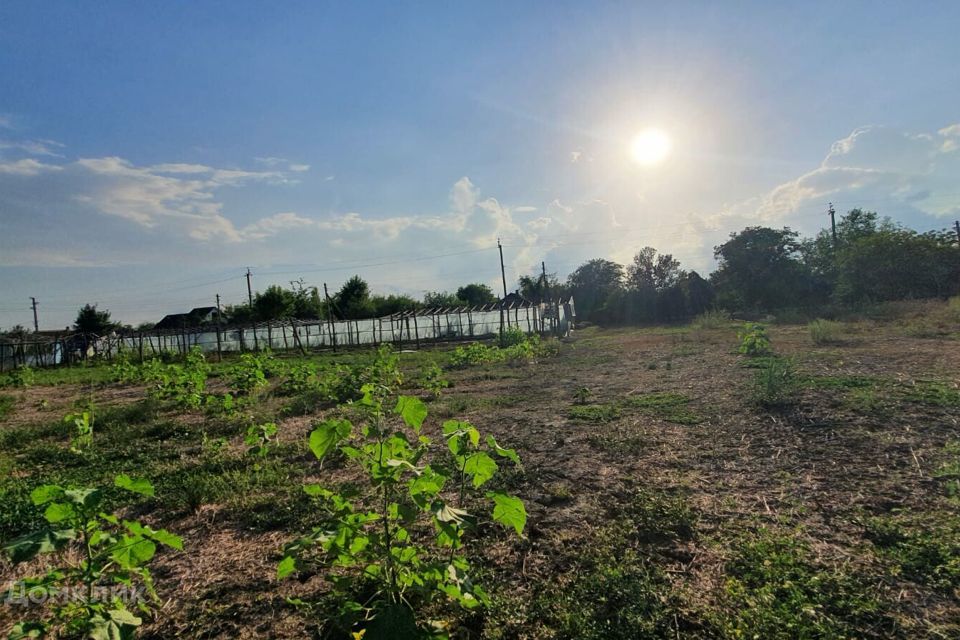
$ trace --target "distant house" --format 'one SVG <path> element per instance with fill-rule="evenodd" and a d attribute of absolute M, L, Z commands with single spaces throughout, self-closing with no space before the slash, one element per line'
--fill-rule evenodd
<path fill-rule="evenodd" d="M 218 314 L 217 307 L 213 306 L 195 308 L 187 313 L 169 314 L 163 317 L 154 327 L 155 330 L 181 329 L 185 327 L 194 327 L 216 322 Z"/>
<path fill-rule="evenodd" d="M 532 302 L 520 294 L 518 290 L 510 293 L 500 301 L 500 305 L 504 306 L 504 308 L 511 308 L 532 306 Z"/>

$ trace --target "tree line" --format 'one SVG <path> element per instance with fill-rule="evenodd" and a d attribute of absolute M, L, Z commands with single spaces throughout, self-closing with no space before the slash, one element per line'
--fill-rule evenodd
<path fill-rule="evenodd" d="M 608 324 L 670 322 L 692 317 L 712 308 L 736 312 L 766 312 L 788 308 L 813 311 L 826 305 L 854 306 L 866 303 L 915 298 L 946 297 L 960 293 L 960 249 L 957 236 L 950 230 L 918 232 L 858 208 L 841 216 L 834 230 L 824 230 L 807 239 L 789 228 L 751 227 L 732 233 L 727 241 L 713 249 L 717 267 L 706 279 L 694 270 L 686 271 L 672 255 L 647 246 L 639 250 L 627 266 L 601 257 L 584 262 L 562 282 L 555 274 L 522 275 L 517 282 L 517 293 L 532 303 L 573 297 L 578 318 Z M 368 283 L 356 274 L 328 298 L 316 288 L 294 280 L 288 289 L 275 284 L 252 296 L 252 303 L 225 306 L 220 322 L 238 324 L 285 319 L 360 319 L 425 308 L 476 306 L 498 302 L 498 297 L 486 284 L 470 283 L 451 291 L 427 292 L 420 301 L 408 295 L 383 295 L 371 293 Z M 101 335 L 124 327 L 111 320 L 110 312 L 88 304 L 79 310 L 73 329 Z M 19 325 L 4 333 L 9 337 L 22 338 L 28 331 Z M 136 329 L 149 330 L 153 325 L 147 322 Z"/>

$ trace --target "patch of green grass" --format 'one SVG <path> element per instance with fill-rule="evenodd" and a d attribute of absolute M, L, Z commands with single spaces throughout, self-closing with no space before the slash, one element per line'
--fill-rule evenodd
<path fill-rule="evenodd" d="M 646 442 L 641 436 L 631 436 L 621 439 L 612 438 L 609 434 L 591 433 L 587 438 L 587 443 L 591 446 L 598 450 L 614 453 L 639 454 L 648 446 Z"/>
<path fill-rule="evenodd" d="M 726 567 L 727 579 L 724 587 L 722 612 L 716 612 L 716 621 L 725 636 L 732 638 L 761 638 L 765 640 L 790 640 L 798 638 L 837 638 L 887 637 L 897 624 L 884 613 L 884 606 L 868 585 L 846 570 L 819 566 L 813 561 L 811 552 L 795 534 L 780 534 L 762 528 L 754 537 L 741 541 Z"/>
<path fill-rule="evenodd" d="M 4 418 L 8 415 L 12 413 L 15 403 L 15 398 L 12 396 L 3 394 L 5 395 L 0 395 L 0 418 Z"/>
<path fill-rule="evenodd" d="M 777 363 L 780 359 L 778 356 L 772 355 L 766 356 L 759 356 L 740 361 L 739 366 L 752 369 L 766 369 Z"/>
<path fill-rule="evenodd" d="M 677 539 L 686 540 L 694 537 L 698 516 L 683 496 L 641 488 L 635 493 L 623 513 L 635 525 L 638 538 L 641 542 L 660 542 Z"/>
<path fill-rule="evenodd" d="M 955 407 L 960 406 L 960 388 L 955 384 L 951 384 L 939 381 L 918 381 L 906 391 L 905 396 L 907 400 L 924 404 L 942 407 Z"/>
<path fill-rule="evenodd" d="M 867 538 L 871 540 L 882 556 L 892 563 L 892 573 L 950 594 L 960 587 L 960 523 L 954 518 L 945 518 L 938 522 L 923 521 L 906 516 L 871 517 L 864 523 Z"/>
<path fill-rule="evenodd" d="M 687 407 L 691 401 L 688 397 L 682 394 L 667 392 L 656 393 L 634 396 L 630 396 L 625 400 L 624 404 L 669 422 L 687 425 L 697 424 L 703 421 L 702 416 Z"/>
<path fill-rule="evenodd" d="M 728 328 L 732 326 L 732 319 L 728 312 L 717 310 L 711 310 L 698 315 L 691 324 L 691 327 L 702 330 Z"/>
<path fill-rule="evenodd" d="M 568 414 L 570 418 L 577 420 L 588 422 L 608 422 L 619 417 L 620 413 L 619 408 L 613 404 L 590 404 L 586 405 L 575 405 L 570 408 Z"/>
<path fill-rule="evenodd" d="M 880 382 L 878 379 L 867 376 L 847 375 L 838 375 L 836 376 L 813 376 L 805 377 L 802 381 L 804 385 L 812 388 L 827 389 L 861 389 L 874 387 Z"/>

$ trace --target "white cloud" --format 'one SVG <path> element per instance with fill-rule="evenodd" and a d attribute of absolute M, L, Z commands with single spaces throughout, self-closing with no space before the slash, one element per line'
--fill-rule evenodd
<path fill-rule="evenodd" d="M 45 164 L 32 159 L 23 159 L 18 161 L 8 162 L 0 162 L 0 173 L 11 175 L 24 176 L 35 176 L 45 172 L 60 171 L 61 167 L 57 165 Z"/>
<path fill-rule="evenodd" d="M 528 213 L 537 211 L 537 207 L 531 206 L 519 206 L 511 208 L 514 213 Z"/>
<path fill-rule="evenodd" d="M 59 151 L 66 145 L 52 140 L 20 140 L 16 141 L 0 140 L 0 150 L 13 150 L 20 151 L 33 156 L 64 157 Z"/>

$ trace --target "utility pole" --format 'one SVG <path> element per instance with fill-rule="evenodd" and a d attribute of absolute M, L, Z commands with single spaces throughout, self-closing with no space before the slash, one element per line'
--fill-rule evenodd
<path fill-rule="evenodd" d="M 246 279 L 248 291 L 248 301 L 250 309 L 252 310 L 253 304 L 252 292 L 251 283 L 251 272 L 248 266 L 246 273 Z"/>
<path fill-rule="evenodd" d="M 507 295 L 507 290 L 503 257 L 503 252 L 501 243 L 498 237 L 498 245 L 500 260 L 501 271 L 503 287 L 503 295 L 505 299 Z"/>
<path fill-rule="evenodd" d="M 956 220 L 955 223 L 955 227 L 958 243 L 959 246 L 960 244 L 960 220 Z"/>
<path fill-rule="evenodd" d="M 328 321 L 330 329 L 333 348 L 335 352 L 337 349 L 337 344 L 335 328 L 332 312 L 332 303 L 328 293 L 327 285 L 324 281 L 323 287 L 324 289 L 325 299 L 327 303 L 327 309 Z"/>
<path fill-rule="evenodd" d="M 222 346 L 220 333 L 222 316 L 221 317 L 220 297 L 219 292 L 216 296 L 216 306 L 217 310 L 216 321 L 216 328 L 217 348 L 218 362 L 222 361 Z"/>
<path fill-rule="evenodd" d="M 541 263 L 542 269 L 543 289 L 546 293 L 546 298 L 548 301 L 551 299 L 549 289 L 549 284 L 545 267 L 545 263 L 543 260 Z M 544 302 L 542 294 L 541 296 L 541 302 Z"/>
<path fill-rule="evenodd" d="M 34 322 L 35 332 L 39 331 L 38 325 L 37 306 L 37 302 L 35 297 L 31 297 Z"/>
<path fill-rule="evenodd" d="M 829 203 L 828 213 L 831 219 L 832 236 L 834 248 L 836 248 L 837 240 L 837 234 L 835 220 L 835 210 L 832 203 Z"/>
<path fill-rule="evenodd" d="M 498 245 L 500 260 L 501 271 L 503 287 L 503 298 L 499 304 L 500 310 L 500 334 L 502 339 L 504 328 L 504 311 L 505 299 L 507 295 L 507 291 L 504 266 L 502 245 L 498 237 Z"/>

